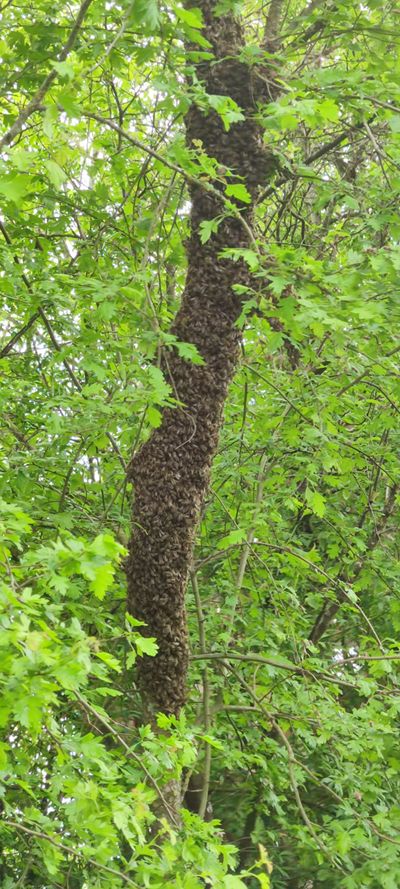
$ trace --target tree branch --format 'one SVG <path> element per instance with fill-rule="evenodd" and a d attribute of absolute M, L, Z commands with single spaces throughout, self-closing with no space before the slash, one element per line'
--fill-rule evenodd
<path fill-rule="evenodd" d="M 190 661 L 205 660 L 215 660 L 220 662 L 225 669 L 229 661 L 234 660 L 262 665 L 266 665 L 292 673 L 311 678 L 313 680 L 317 677 L 323 680 L 337 684 L 344 687 L 355 688 L 354 684 L 330 675 L 318 670 L 314 670 L 298 665 L 276 661 L 270 658 L 266 658 L 259 655 L 248 655 L 232 653 L 206 652 L 205 654 L 191 655 Z"/>
<path fill-rule="evenodd" d="M 303 165 L 310 166 L 317 160 L 325 156 L 344 142 L 352 132 L 362 131 L 365 127 L 365 122 L 361 122 L 350 127 L 346 130 L 305 158 L 302 162 Z M 277 188 L 283 185 L 288 181 L 298 178 L 296 171 L 288 170 L 274 184 L 270 186 L 261 193 L 258 198 L 258 203 L 260 203 L 275 192 Z M 366 122 L 369 123 L 375 119 L 376 115 L 374 115 Z"/>
<path fill-rule="evenodd" d="M 264 36 L 264 47 L 266 51 L 272 53 L 278 50 L 280 42 L 279 38 L 281 19 L 284 0 L 271 0 L 268 11 L 266 20 Z"/>
<path fill-rule="evenodd" d="M 17 331 L 8 342 L 0 351 L 0 358 L 6 357 L 12 350 L 14 346 L 29 330 L 40 316 L 38 311 L 31 316 L 24 326 Z M 1 222 L 0 225 L 1 228 Z"/>
<path fill-rule="evenodd" d="M 74 849 L 61 842 L 57 842 L 54 838 L 45 832 L 31 829 L 20 823 L 10 820 L 5 820 L 4 826 L 8 826 L 20 831 L 32 837 L 47 841 L 56 848 L 76 858 L 82 859 L 87 863 L 94 865 L 95 868 L 111 874 L 117 877 L 137 889 L 137 884 L 121 871 L 116 870 L 100 863 L 99 861 L 92 858 L 88 858 L 76 849 Z"/>

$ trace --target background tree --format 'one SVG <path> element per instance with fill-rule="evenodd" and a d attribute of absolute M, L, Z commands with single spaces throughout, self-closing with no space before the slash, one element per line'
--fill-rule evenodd
<path fill-rule="evenodd" d="M 397 887 L 399 866 L 398 645 L 398 289 L 400 84 L 397 4 L 220 2 L 84 4 L 56 8 L 44 0 L 34 6 L 3 3 L 1 10 L 1 242 L 2 503 L 1 676 L 2 884 L 6 887 L 156 886 L 296 889 Z M 172 781 L 185 796 L 180 817 L 168 792 Z M 128 616 L 124 565 L 130 530 Z M 131 478 L 135 481 L 133 525 L 130 517 Z"/>

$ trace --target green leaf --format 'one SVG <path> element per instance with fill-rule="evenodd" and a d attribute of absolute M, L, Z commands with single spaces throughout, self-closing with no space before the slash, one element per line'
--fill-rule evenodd
<path fill-rule="evenodd" d="M 226 875 L 223 879 L 223 886 L 227 889 L 247 889 L 246 885 L 238 876 L 232 875 Z"/>
<path fill-rule="evenodd" d="M 164 404 L 169 395 L 170 395 L 171 389 L 170 385 L 166 381 L 164 375 L 161 369 L 153 365 L 150 365 L 147 370 L 148 377 L 152 387 L 152 396 L 155 402 L 161 405 Z"/>
<path fill-rule="evenodd" d="M 175 6 L 174 9 L 176 15 L 178 19 L 191 28 L 200 29 L 204 27 L 203 16 L 201 11 L 198 7 L 194 7 L 187 9 L 181 7 Z"/>
<path fill-rule="evenodd" d="M 17 148 L 12 151 L 10 159 L 13 166 L 17 168 L 21 172 L 25 172 L 31 167 L 34 160 L 34 155 L 27 151 L 22 148 Z"/>
<path fill-rule="evenodd" d="M 356 593 L 352 588 L 347 585 L 346 586 L 345 593 L 348 600 L 354 604 L 358 603 L 358 598 L 359 598 Z"/>
<path fill-rule="evenodd" d="M 389 125 L 392 132 L 396 134 L 400 133 L 400 117 L 399 113 L 394 115 L 389 116 Z"/>
<path fill-rule="evenodd" d="M 58 189 L 67 178 L 67 176 L 63 169 L 60 167 L 58 163 L 52 160 L 44 160 L 44 165 L 48 173 L 50 180 L 55 187 Z"/>
<path fill-rule="evenodd" d="M 23 695 L 14 702 L 13 707 L 14 716 L 19 723 L 26 728 L 31 730 L 35 733 L 40 730 L 43 712 L 42 714 L 43 702 L 38 697 L 34 698 L 29 695 Z"/>
<path fill-rule="evenodd" d="M 113 583 L 114 575 L 114 566 L 110 563 L 107 563 L 93 567 L 94 577 L 90 584 L 90 588 L 94 594 L 99 599 L 103 599 L 107 591 Z"/>
<path fill-rule="evenodd" d="M 147 407 L 147 412 L 146 416 L 150 424 L 153 428 L 157 428 L 161 425 L 162 421 L 162 413 L 156 408 L 152 406 Z"/>
<path fill-rule="evenodd" d="M 271 885 L 270 880 L 268 875 L 262 872 L 258 873 L 255 873 L 254 876 L 258 881 L 260 885 L 261 889 L 270 889 Z"/>
<path fill-rule="evenodd" d="M 71 81 L 75 76 L 75 72 L 73 66 L 70 61 L 55 61 L 50 62 L 61 78 L 67 79 Z"/>
<path fill-rule="evenodd" d="M 60 663 L 52 671 L 53 675 L 63 688 L 70 690 L 78 689 L 86 681 L 87 671 L 82 666 L 82 665 L 71 659 L 70 661 Z"/>
<path fill-rule="evenodd" d="M 64 110 L 70 118 L 81 116 L 81 108 L 76 99 L 76 91 L 66 85 L 63 87 L 58 89 L 57 94 L 57 102 Z"/>
<path fill-rule="evenodd" d="M 12 176 L 8 176 L 0 179 L 0 195 L 4 196 L 9 200 L 13 201 L 18 206 L 22 204 L 24 197 L 30 188 L 31 184 L 31 178 L 25 175 L 16 175 Z"/>
<path fill-rule="evenodd" d="M 109 697 L 113 698 L 118 697 L 123 697 L 123 692 L 110 686 L 96 686 L 96 693 L 105 698 Z"/>
<path fill-rule="evenodd" d="M 45 112 L 42 118 L 43 130 L 45 134 L 50 140 L 54 138 L 55 125 L 58 119 L 59 113 L 58 109 L 55 103 L 52 102 L 51 104 L 47 104 L 45 108 Z"/>
<path fill-rule="evenodd" d="M 245 249 L 241 251 L 242 257 L 249 267 L 251 271 L 255 271 L 259 267 L 260 263 L 260 257 L 258 253 L 254 250 L 249 249 Z"/>
<path fill-rule="evenodd" d="M 187 343 L 176 341 L 174 344 L 180 356 L 184 359 L 196 365 L 203 365 L 206 363 L 197 348 L 193 343 Z"/>
<path fill-rule="evenodd" d="M 318 492 L 307 488 L 306 495 L 306 501 L 313 513 L 320 517 L 324 516 L 326 510 L 326 506 L 324 497 Z"/>
<path fill-rule="evenodd" d="M 246 530 L 242 528 L 238 528 L 232 530 L 229 534 L 220 539 L 217 544 L 217 549 L 223 549 L 232 545 L 243 542 L 246 538 Z"/>
<path fill-rule="evenodd" d="M 115 316 L 118 310 L 117 304 L 113 302 L 107 300 L 103 300 L 97 307 L 97 312 L 99 317 L 107 321 L 108 321 Z"/>
<path fill-rule="evenodd" d="M 7 754 L 8 746 L 9 745 L 2 742 L 0 742 L 0 772 L 4 772 L 7 768 L 8 764 L 8 756 Z"/>
<path fill-rule="evenodd" d="M 134 20 L 143 25 L 151 31 L 155 30 L 158 26 L 159 20 L 159 12 L 157 0 L 135 0 L 132 11 L 132 13 Z"/>
<path fill-rule="evenodd" d="M 223 122 L 225 130 L 228 132 L 232 124 L 246 120 L 243 112 L 236 102 L 228 96 L 215 94 L 208 94 L 207 99 L 209 106 L 215 110 L 220 116 Z"/>
<path fill-rule="evenodd" d="M 223 750 L 223 744 L 217 739 L 207 734 L 203 734 L 199 735 L 200 740 L 201 740 L 205 742 L 214 748 L 219 750 Z"/>
<path fill-rule="evenodd" d="M 335 847 L 339 854 L 343 856 L 347 854 L 351 847 L 351 839 L 348 833 L 344 831 L 339 831 L 336 836 L 335 843 Z"/>
<path fill-rule="evenodd" d="M 228 184 L 225 190 L 225 194 L 229 197 L 233 197 L 238 200 L 244 203 L 251 203 L 251 196 L 248 191 L 244 184 Z"/>
<path fill-rule="evenodd" d="M 127 655 L 126 657 L 125 666 L 127 670 L 131 669 L 134 664 L 136 663 L 137 659 L 137 654 L 134 650 L 130 650 Z"/>
<path fill-rule="evenodd" d="M 337 104 L 332 98 L 327 98 L 317 104 L 318 110 L 324 120 L 331 122 L 336 122 L 339 118 L 339 108 Z"/>
<path fill-rule="evenodd" d="M 111 533 L 99 533 L 96 537 L 90 544 L 88 548 L 89 552 L 94 553 L 100 556 L 104 556 L 118 563 L 119 558 L 125 553 L 125 549 L 115 538 Z M 79 544 L 81 541 L 73 541 Z M 69 544 L 71 547 L 71 540 L 69 540 Z"/>
<path fill-rule="evenodd" d="M 221 216 L 213 219 L 207 220 L 203 220 L 200 224 L 200 240 L 202 244 L 205 244 L 210 238 L 212 234 L 218 231 L 218 228 L 221 222 Z"/>
<path fill-rule="evenodd" d="M 96 657 L 102 661 L 111 669 L 117 672 L 121 672 L 121 665 L 119 661 L 112 655 L 109 652 L 101 651 L 96 652 Z"/>
<path fill-rule="evenodd" d="M 156 656 L 158 649 L 157 641 L 153 638 L 136 635 L 134 639 L 135 645 L 139 654 L 141 655 L 145 654 L 149 656 Z"/>
<path fill-rule="evenodd" d="M 61 841 L 50 834 L 49 837 L 49 841 L 39 841 L 45 866 L 48 872 L 52 876 L 56 876 L 60 873 L 60 868 L 64 860 L 63 851 L 56 847 Z M 54 845 L 51 841 L 52 838 L 54 841 Z"/>

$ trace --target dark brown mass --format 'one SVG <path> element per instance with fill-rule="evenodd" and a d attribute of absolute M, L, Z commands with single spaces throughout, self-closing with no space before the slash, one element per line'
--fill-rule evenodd
<path fill-rule="evenodd" d="M 217 445 L 227 391 L 238 361 L 240 333 L 235 324 L 241 311 L 240 299 L 232 290 L 232 284 L 249 284 L 248 268 L 244 263 L 219 258 L 221 250 L 226 247 L 245 248 L 250 247 L 250 235 L 240 218 L 228 217 L 204 246 L 199 239 L 199 224 L 221 214 L 222 204 L 217 195 L 194 183 L 190 187 L 191 206 L 191 234 L 187 247 L 188 271 L 181 305 L 171 329 L 180 341 L 194 343 L 206 362 L 204 366 L 194 365 L 169 352 L 163 369 L 183 407 L 164 410 L 162 423 L 132 460 L 130 471 L 134 486 L 133 528 L 127 565 L 128 589 L 128 608 L 135 617 L 146 622 L 148 634 L 157 637 L 159 652 L 156 658 L 140 659 L 139 679 L 147 710 L 177 714 L 185 701 L 188 658 L 185 595 L 197 523 L 209 482 L 211 464 Z M 262 131 L 253 116 L 266 79 L 254 77 L 254 70 L 236 58 L 243 44 L 242 28 L 232 15 L 214 16 L 215 0 L 196 0 L 195 5 L 201 8 L 205 24 L 203 33 L 211 43 L 215 59 L 197 64 L 197 76 L 205 84 L 208 94 L 229 95 L 240 107 L 247 118 L 226 131 L 219 115 L 213 111 L 205 115 L 193 103 L 185 120 L 188 146 L 201 139 L 204 151 L 241 177 L 254 200 L 258 187 L 263 186 L 271 170 L 271 159 L 262 146 Z M 252 204 L 241 207 L 242 218 L 251 227 L 253 211 Z"/>

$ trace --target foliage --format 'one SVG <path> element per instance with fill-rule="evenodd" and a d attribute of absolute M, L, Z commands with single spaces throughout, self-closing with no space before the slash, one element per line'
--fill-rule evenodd
<path fill-rule="evenodd" d="M 263 51 L 264 3 L 219 3 L 222 16 L 234 6 L 246 24 L 248 42 L 242 60 L 251 67 L 271 58 L 282 93 L 258 112 L 277 170 L 259 197 L 254 245 L 243 255 L 253 274 L 254 288 L 242 292 L 243 360 L 230 392 L 207 505 L 198 534 L 188 606 L 192 656 L 188 705 L 179 720 L 160 716 L 158 729 L 143 724 L 135 678 L 135 659 L 157 649 L 126 616 L 123 560 L 129 532 L 131 491 L 125 473 L 131 454 L 162 420 L 163 406 L 176 404 L 173 383 L 160 372 L 160 355 L 175 350 L 189 362 L 203 361 L 193 344 L 177 342 L 169 329 L 184 283 L 188 180 L 222 188 L 221 219 L 248 202 L 247 189 L 198 146 L 189 150 L 183 138 L 183 116 L 191 103 L 221 116 L 227 132 L 241 119 L 241 110 L 224 96 L 208 96 L 199 79 L 187 86 L 185 74 L 197 60 L 212 56 L 199 9 L 177 3 L 92 1 L 87 7 L 71 50 L 62 56 L 79 7 L 39 3 L 0 6 L 0 55 L 5 73 L 0 93 L 2 133 L 7 133 L 53 71 L 50 85 L 0 156 L 1 356 L 1 647 L 2 885 L 38 888 L 146 886 L 299 889 L 395 889 L 399 884 L 399 719 L 398 416 L 400 80 L 397 5 L 390 2 L 288 4 L 275 53 Z M 196 775 L 198 794 L 187 793 L 182 825 L 156 820 L 154 805 L 172 778 L 189 785 Z M 204 244 L 218 229 L 220 217 L 201 228 Z M 192 40 L 193 52 L 185 53 L 183 39 Z M 201 797 L 205 818 L 196 815 Z"/>

